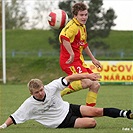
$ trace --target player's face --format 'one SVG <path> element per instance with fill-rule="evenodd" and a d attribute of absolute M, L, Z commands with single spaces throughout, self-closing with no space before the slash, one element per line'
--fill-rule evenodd
<path fill-rule="evenodd" d="M 74 16 L 78 21 L 80 24 L 86 24 L 86 22 L 88 18 L 88 11 L 86 10 L 82 11 L 79 11 L 78 14 Z"/>
<path fill-rule="evenodd" d="M 42 87 L 38 89 L 34 89 L 32 92 L 32 94 L 35 98 L 39 100 L 43 100 L 45 95 L 44 88 L 44 86 L 42 86 Z"/>

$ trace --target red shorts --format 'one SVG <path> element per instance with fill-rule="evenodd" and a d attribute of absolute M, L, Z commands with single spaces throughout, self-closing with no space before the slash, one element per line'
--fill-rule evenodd
<path fill-rule="evenodd" d="M 91 69 L 87 68 L 84 67 L 84 66 L 77 64 L 79 65 L 76 65 L 64 68 L 63 71 L 64 71 L 69 75 L 71 75 L 75 73 L 93 73 Z"/>

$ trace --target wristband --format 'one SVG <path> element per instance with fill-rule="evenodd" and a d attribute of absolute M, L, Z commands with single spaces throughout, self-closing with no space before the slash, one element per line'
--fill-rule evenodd
<path fill-rule="evenodd" d="M 0 127 L 4 129 L 5 128 L 7 127 L 7 124 L 5 123 L 0 126 Z"/>

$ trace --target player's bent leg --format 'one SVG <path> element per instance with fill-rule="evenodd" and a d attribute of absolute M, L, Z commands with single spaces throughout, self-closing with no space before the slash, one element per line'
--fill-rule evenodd
<path fill-rule="evenodd" d="M 74 128 L 94 128 L 96 125 L 96 120 L 93 118 L 83 117 L 85 118 L 77 118 L 74 125 Z"/>
<path fill-rule="evenodd" d="M 103 116 L 103 108 L 97 108 L 89 106 L 82 105 L 81 107 L 80 105 L 80 112 L 83 117 L 99 117 Z"/>
<path fill-rule="evenodd" d="M 100 87 L 100 83 L 97 81 L 92 81 L 88 79 L 84 79 L 86 80 L 82 80 L 82 84 L 83 88 L 89 88 L 89 92 L 87 93 L 86 100 L 86 105 L 89 106 L 95 106 L 96 105 L 97 95 L 98 91 Z"/>
<path fill-rule="evenodd" d="M 69 94 L 75 91 L 69 87 L 66 87 L 65 89 L 61 91 L 61 95 L 62 97 L 67 94 Z"/>
<path fill-rule="evenodd" d="M 97 97 L 97 93 L 90 91 L 89 91 L 86 96 L 86 105 L 88 106 L 92 106 L 92 107 L 96 105 Z"/>
<path fill-rule="evenodd" d="M 90 90 L 91 91 L 92 91 L 96 93 L 98 93 L 100 87 L 100 83 L 97 81 L 93 81 L 90 87 L 89 86 Z"/>
<path fill-rule="evenodd" d="M 65 96 L 64 95 L 72 93 L 83 89 L 83 88 L 81 84 L 81 80 L 77 80 L 79 81 L 74 81 L 70 83 L 70 85 L 63 90 L 61 92 L 61 96 Z"/>

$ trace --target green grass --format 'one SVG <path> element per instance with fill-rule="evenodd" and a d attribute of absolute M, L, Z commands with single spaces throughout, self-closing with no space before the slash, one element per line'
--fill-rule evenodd
<path fill-rule="evenodd" d="M 132 126 L 133 128 L 133 121 L 127 119 L 121 118 L 115 119 L 106 117 L 102 117 L 100 118 L 96 118 L 97 122 L 97 124 L 96 128 L 92 129 L 70 129 L 72 128 L 64 129 L 52 129 L 46 128 L 40 124 L 32 120 L 26 122 L 22 124 L 16 125 L 11 126 L 5 129 L 0 131 L 2 133 L 30 133 L 36 133 L 34 132 L 43 133 L 45 132 L 50 133 L 75 133 L 73 132 L 82 133 L 89 133 L 87 132 L 96 133 L 119 133 L 132 132 L 131 130 L 129 131 L 123 131 L 122 128 L 127 128 L 131 129 Z M 97 106 L 98 107 L 116 107 L 122 109 L 133 109 L 133 87 L 131 86 L 101 86 L 98 97 Z M 22 85 L 1 85 L 0 90 L 0 124 L 1 124 L 6 120 L 8 116 L 16 110 L 26 98 L 30 96 L 27 88 L 26 84 Z M 72 103 L 79 104 L 84 104 L 85 102 L 85 98 L 87 91 L 88 90 L 83 90 L 64 96 L 63 99 Z M 44 83 L 45 85 L 45 80 Z"/>
<path fill-rule="evenodd" d="M 59 66 L 59 58 L 55 57 L 49 57 L 46 55 L 41 58 L 37 57 L 27 57 L 25 58 L 21 57 L 17 57 L 12 58 L 9 54 L 6 62 L 7 72 L 7 85 L 0 84 L 0 124 L 12 113 L 17 109 L 20 105 L 29 95 L 26 85 L 28 81 L 32 78 L 38 78 L 42 79 L 46 83 L 47 83 L 54 79 L 65 75 L 61 70 Z M 114 119 L 105 117 L 103 118 L 96 118 L 98 124 L 95 129 L 49 129 L 45 128 L 41 125 L 33 121 L 29 121 L 23 124 L 12 126 L 4 130 L 0 131 L 0 133 L 29 133 L 33 133 L 37 132 L 42 133 L 46 132 L 49 133 L 65 133 L 69 132 L 74 133 L 75 131 L 78 133 L 89 133 L 87 132 L 96 133 L 123 133 L 126 131 L 122 131 L 122 128 L 129 128 L 133 126 L 133 122 L 125 119 Z M 23 30 L 8 30 L 6 38 L 7 45 L 6 46 L 7 53 L 14 51 L 12 50 L 19 51 L 28 51 L 32 52 L 41 51 L 53 53 L 55 51 L 48 42 L 48 37 L 53 35 L 50 31 L 36 30 L 27 31 Z M 102 86 L 99 93 L 98 98 L 97 107 L 116 107 L 126 109 L 133 108 L 133 87 L 129 86 Z M 124 49 L 127 51 L 132 51 L 133 48 L 132 41 L 133 32 L 124 31 L 112 31 L 109 37 L 105 39 L 110 46 L 110 50 L 117 50 Z M 83 90 L 63 97 L 64 99 L 73 103 L 80 104 L 85 104 L 85 97 L 87 90 Z M 2 76 L 2 59 L 0 62 L 0 79 Z M 132 132 L 131 130 L 126 132 Z M 0 38 L 1 41 L 1 35 Z M 1 52 L 1 46 L 0 49 Z"/>
<path fill-rule="evenodd" d="M 49 31 L 45 30 L 8 30 L 6 31 L 7 35 L 6 39 L 7 47 L 7 51 L 13 50 L 18 51 L 40 51 L 38 50 L 48 51 L 46 50 L 52 51 L 53 49 L 48 43 L 48 38 L 53 34 Z"/>
<path fill-rule="evenodd" d="M 55 51 L 51 45 L 49 44 L 48 39 L 53 36 L 53 32 L 50 30 L 6 30 L 6 48 L 7 52 L 17 51 L 21 52 L 19 51 L 33 52 L 38 51 L 49 52 L 47 51 L 53 52 Z M 107 38 L 103 39 L 110 47 L 110 49 L 108 50 L 118 51 L 122 50 L 131 52 L 131 51 L 133 48 L 133 31 L 111 31 L 109 36 Z M 0 36 L 0 40 L 2 40 L 2 36 Z M 1 52 L 1 48 L 0 46 L 0 50 Z M 1 30 L 0 33 L 1 35 Z M 1 41 L 0 44 L 2 43 Z"/>
<path fill-rule="evenodd" d="M 45 79 L 47 83 L 55 78 L 56 78 L 60 76 L 65 75 L 60 68 L 59 63 L 59 58 L 55 57 L 54 59 L 54 57 L 36 58 L 26 58 L 20 57 L 22 58 L 7 58 L 6 63 L 7 61 L 6 73 L 7 71 L 7 83 L 18 84 L 27 83 L 28 80 L 34 77 L 37 78 L 35 77 L 42 79 L 42 80 Z M 0 77 L 2 77 L 2 70 L 0 72 Z M 0 69 L 2 69 L 2 67 L 0 63 Z"/>
<path fill-rule="evenodd" d="M 111 31 L 110 35 L 106 38 L 103 40 L 110 46 L 110 50 L 113 51 L 119 51 L 132 52 L 133 46 L 133 31 L 122 31 L 124 32 L 120 31 Z"/>

